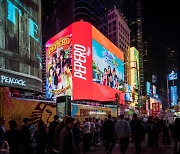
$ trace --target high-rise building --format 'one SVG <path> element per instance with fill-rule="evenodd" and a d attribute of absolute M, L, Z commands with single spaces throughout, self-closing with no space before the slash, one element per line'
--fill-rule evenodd
<path fill-rule="evenodd" d="M 35 93 L 39 93 L 42 91 L 41 68 L 42 61 L 41 56 L 41 1 L 35 1 L 31 2 L 25 1 L 0 1 L 0 56 L 0 86 L 4 86 L 14 88 L 15 90 L 18 89 L 19 93 L 25 93 L 25 91 Z"/>
<path fill-rule="evenodd" d="M 142 26 L 142 9 L 141 0 L 118 0 L 120 1 L 114 0 L 108 0 L 107 10 L 114 8 L 115 6 L 121 13 L 125 18 L 131 31 L 130 39 L 131 41 L 130 43 L 131 47 L 136 47 L 139 52 L 140 64 L 139 68 L 140 70 L 140 82 L 141 90 L 142 92 L 144 82 L 143 69 L 143 43 Z"/>
<path fill-rule="evenodd" d="M 129 55 L 130 39 L 130 30 L 124 18 L 116 8 L 113 9 L 108 11 L 107 19 L 108 25 L 108 38 L 120 49 L 124 52 L 125 58 L 125 82 L 129 83 L 128 82 L 128 65 L 127 60 Z"/>

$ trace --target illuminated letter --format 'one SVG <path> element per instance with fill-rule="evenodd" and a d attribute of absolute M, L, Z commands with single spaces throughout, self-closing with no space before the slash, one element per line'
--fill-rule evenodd
<path fill-rule="evenodd" d="M 35 22 L 30 19 L 29 20 L 29 35 L 38 42 L 37 33 L 38 35 L 38 25 L 34 23 Z"/>
<path fill-rule="evenodd" d="M 15 26 L 16 24 L 16 10 L 21 17 L 22 15 L 21 9 L 20 11 L 14 4 L 9 1 L 7 1 L 8 3 L 8 17 L 7 17 L 9 21 L 11 21 Z"/>

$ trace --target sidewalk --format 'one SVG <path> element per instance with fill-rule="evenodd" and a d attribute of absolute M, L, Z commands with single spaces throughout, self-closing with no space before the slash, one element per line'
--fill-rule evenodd
<path fill-rule="evenodd" d="M 171 143 L 170 147 L 161 147 L 161 143 L 159 143 L 159 147 L 158 149 L 148 148 L 147 147 L 147 142 L 142 142 L 141 146 L 142 144 L 141 154 L 172 154 L 173 149 L 172 142 Z M 97 145 L 89 151 L 84 153 L 82 149 L 80 152 L 80 154 L 107 154 L 106 150 L 105 149 L 102 145 Z M 136 154 L 134 146 L 134 143 L 132 142 L 130 142 L 129 146 L 126 152 L 126 154 Z M 116 146 L 115 144 L 114 151 L 113 149 L 112 154 L 120 154 L 120 148 L 118 143 Z"/>

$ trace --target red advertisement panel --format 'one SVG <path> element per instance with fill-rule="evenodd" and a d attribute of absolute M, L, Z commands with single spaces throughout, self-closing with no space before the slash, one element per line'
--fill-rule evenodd
<path fill-rule="evenodd" d="M 86 22 L 74 22 L 72 26 L 73 37 L 72 40 L 72 62 L 73 86 L 73 100 L 90 99 L 92 100 L 92 40 L 91 42 L 92 36 L 92 25 Z"/>
<path fill-rule="evenodd" d="M 46 72 L 47 76 L 46 83 L 46 98 L 50 98 L 67 95 L 72 95 L 72 66 L 71 62 L 72 42 L 72 31 L 71 26 L 69 26 L 50 39 L 46 44 Z"/>
<path fill-rule="evenodd" d="M 160 107 L 159 103 L 152 103 L 152 114 L 153 116 L 157 116 L 157 115 L 160 111 Z"/>

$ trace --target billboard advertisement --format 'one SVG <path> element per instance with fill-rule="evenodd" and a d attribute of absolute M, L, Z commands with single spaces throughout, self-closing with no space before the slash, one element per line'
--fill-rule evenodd
<path fill-rule="evenodd" d="M 118 92 L 121 98 L 121 103 L 124 103 L 124 94 L 120 91 L 119 91 L 121 83 L 124 81 L 124 64 L 123 66 L 124 56 L 122 51 L 121 51 L 95 28 L 90 24 L 86 22 L 76 22 L 69 26 L 59 33 L 50 39 L 46 44 L 46 69 L 47 75 L 46 92 L 48 98 L 56 97 L 66 95 L 72 96 L 71 99 L 74 100 L 86 100 L 109 101 L 115 101 L 115 94 Z M 64 53 L 62 57 L 62 65 L 58 63 L 58 59 L 57 52 L 60 56 Z M 105 69 L 108 72 L 104 72 Z"/>
<path fill-rule="evenodd" d="M 118 58 L 103 46 L 95 40 L 93 38 L 92 42 L 93 48 L 93 81 L 100 84 L 107 86 L 108 86 L 115 89 L 120 90 L 121 85 L 123 84 L 124 78 L 124 65 L 123 61 Z"/>
<path fill-rule="evenodd" d="M 173 70 L 170 75 L 169 73 L 168 75 L 168 79 L 169 81 L 174 80 L 175 80 L 179 77 L 177 77 L 177 72 L 176 74 Z"/>
<path fill-rule="evenodd" d="M 178 99 L 177 90 L 177 86 L 172 86 L 170 87 L 171 91 L 171 95 L 170 95 L 172 103 L 171 102 L 171 106 L 174 106 L 178 104 Z"/>
<path fill-rule="evenodd" d="M 133 102 L 132 94 L 133 90 L 133 89 L 130 85 L 126 84 L 125 85 L 125 99 L 126 101 L 130 101 Z"/>
<path fill-rule="evenodd" d="M 134 47 L 131 47 L 130 50 L 130 59 L 131 73 L 131 86 L 132 86 L 137 89 L 139 85 L 139 54 L 138 50 Z"/>
<path fill-rule="evenodd" d="M 41 1 L 34 1 L 30 0 L 28 1 L 22 0 L 24 1 L 16 0 L 0 0 L 0 59 L 0 70 L 1 80 L 0 85 L 4 86 L 15 87 L 29 90 L 42 91 L 41 68 L 42 63 L 41 54 Z M 27 84 L 16 84 L 19 80 L 23 80 Z M 3 81 L 4 77 L 8 80 Z M 33 83 L 28 85 L 28 82 Z"/>
<path fill-rule="evenodd" d="M 46 77 L 47 75 L 46 82 L 46 97 L 49 98 L 66 95 L 72 95 L 72 62 L 71 64 L 72 59 L 71 54 L 72 56 L 72 36 L 71 27 L 68 27 L 57 35 L 51 39 L 46 43 Z"/>
<path fill-rule="evenodd" d="M 148 96 L 151 96 L 151 87 L 150 82 L 146 82 L 146 92 Z"/>

